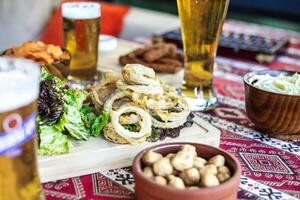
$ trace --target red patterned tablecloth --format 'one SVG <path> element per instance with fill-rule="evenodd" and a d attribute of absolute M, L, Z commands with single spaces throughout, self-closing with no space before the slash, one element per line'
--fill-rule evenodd
<path fill-rule="evenodd" d="M 240 162 L 242 169 L 242 174 L 239 192 L 238 193 L 238 199 L 270 199 L 291 200 L 300 198 L 300 141 L 282 141 L 268 137 L 256 131 L 246 115 L 244 105 L 244 89 L 242 79 L 243 75 L 250 71 L 269 68 L 276 69 L 287 69 L 300 71 L 300 34 L 293 32 L 241 22 L 233 21 L 227 21 L 223 28 L 239 32 L 256 33 L 276 38 L 288 37 L 290 40 L 290 44 L 283 55 L 278 56 L 275 61 L 270 64 L 266 65 L 236 59 L 221 57 L 217 58 L 218 67 L 215 73 L 214 86 L 219 98 L 220 104 L 216 109 L 205 112 L 198 112 L 195 114 L 218 128 L 222 131 L 220 147 L 233 154 Z M 129 199 L 134 199 L 134 182 L 130 167 L 125 167 L 120 169 L 114 169 L 93 174 L 56 181 L 43 184 L 44 192 L 47 200 L 68 199 L 100 200 Z"/>

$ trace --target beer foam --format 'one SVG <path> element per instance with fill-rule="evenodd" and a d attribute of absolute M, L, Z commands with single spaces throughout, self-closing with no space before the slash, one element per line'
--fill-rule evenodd
<path fill-rule="evenodd" d="M 67 3 L 63 3 L 62 6 L 62 16 L 66 18 L 73 19 L 90 19 L 97 18 L 101 16 L 100 8 L 100 4 L 99 3 L 85 2 L 77 2 L 79 3 L 74 2 L 71 2 Z"/>
<path fill-rule="evenodd" d="M 23 59 L 19 59 L 3 57 L 0 57 L 0 113 L 8 111 L 19 108 L 28 104 L 36 100 L 39 94 L 39 77 L 40 71 L 38 65 L 30 61 Z"/>

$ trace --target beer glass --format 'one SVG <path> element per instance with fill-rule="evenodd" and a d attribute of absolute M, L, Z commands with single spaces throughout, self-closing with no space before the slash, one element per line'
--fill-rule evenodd
<path fill-rule="evenodd" d="M 36 200 L 43 199 L 42 188 L 40 182 L 37 166 L 36 145 L 36 111 L 37 107 L 36 102 L 39 92 L 39 76 L 40 72 L 39 65 L 27 60 L 12 58 L 0 57 L 0 200 Z"/>
<path fill-rule="evenodd" d="M 226 16 L 229 0 L 177 0 L 178 11 L 181 23 L 181 29 L 184 51 L 184 57 L 185 61 L 184 68 L 184 81 L 181 89 L 182 95 L 186 97 L 186 99 L 191 106 L 193 110 L 203 110 L 213 108 L 217 103 L 217 99 L 214 93 L 212 83 L 215 60 L 219 39 L 221 33 L 224 20 Z"/>
<path fill-rule="evenodd" d="M 62 4 L 63 29 L 64 33 L 64 45 L 67 50 L 70 51 L 72 57 L 69 68 L 69 78 L 71 86 L 83 88 L 91 84 L 97 80 L 97 73 L 98 45 L 99 31 L 100 27 L 99 23 L 100 19 L 100 4 L 92 2 L 67 2 Z"/>

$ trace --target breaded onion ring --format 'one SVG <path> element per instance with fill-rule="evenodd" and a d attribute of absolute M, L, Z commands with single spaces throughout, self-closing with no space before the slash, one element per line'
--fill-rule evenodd
<path fill-rule="evenodd" d="M 166 122 L 171 121 L 179 121 L 184 119 L 186 120 L 188 115 L 189 115 L 190 112 L 188 110 L 184 110 L 180 112 L 169 112 L 166 110 L 157 110 L 156 113 L 160 118 L 161 120 Z"/>
<path fill-rule="evenodd" d="M 151 116 L 147 112 L 140 108 L 135 106 L 124 106 L 115 111 L 111 111 L 111 121 L 113 126 L 116 133 L 122 137 L 128 139 L 126 140 L 134 139 L 138 139 L 146 136 L 150 136 L 151 134 L 151 127 L 152 125 L 151 120 Z M 139 115 L 141 119 L 140 128 L 141 129 L 137 132 L 133 132 L 126 129 L 119 123 L 120 116 L 125 113 L 135 113 Z"/>
<path fill-rule="evenodd" d="M 173 96 L 173 94 L 170 98 L 174 99 L 177 104 L 178 105 L 173 106 L 172 109 L 177 111 L 161 110 L 156 109 L 152 110 L 152 111 L 158 115 L 162 121 L 168 122 L 169 121 L 180 121 L 184 119 L 186 120 L 190 112 L 189 109 L 187 102 L 182 98 L 178 96 Z"/>
<path fill-rule="evenodd" d="M 158 86 L 154 86 L 136 85 L 130 85 L 126 84 L 123 80 L 118 80 L 117 83 L 117 88 L 121 90 L 129 90 L 137 93 L 150 94 L 150 95 L 163 94 L 163 90 L 162 87 Z"/>
<path fill-rule="evenodd" d="M 178 127 L 182 125 L 186 122 L 187 118 L 190 113 L 190 111 L 187 102 L 182 98 L 176 95 L 175 96 L 171 95 L 171 97 L 175 99 L 178 105 L 175 106 L 171 109 L 178 109 L 179 112 L 175 111 L 163 110 L 152 110 L 150 111 L 154 114 L 156 114 L 152 116 L 152 123 L 154 127 L 161 128 L 174 128 Z M 153 117 L 156 115 L 163 121 L 160 121 Z"/>
<path fill-rule="evenodd" d="M 188 110 L 188 106 L 186 102 L 183 98 L 181 98 L 176 94 L 168 93 L 170 94 L 165 94 L 161 96 L 159 96 L 159 100 L 152 99 L 148 99 L 146 102 L 146 106 L 148 109 L 159 110 L 165 110 L 173 108 L 179 103 L 183 105 L 183 110 Z"/>
<path fill-rule="evenodd" d="M 140 116 L 135 114 L 129 114 L 131 115 L 121 116 L 120 117 L 120 121 L 119 119 L 121 125 L 126 124 L 134 124 L 138 123 L 139 119 L 140 121 Z"/>
<path fill-rule="evenodd" d="M 123 68 L 122 73 L 123 77 L 126 82 L 130 84 L 144 85 L 159 86 L 160 84 L 159 80 L 155 79 L 155 73 L 153 69 L 152 68 L 148 68 L 142 65 L 138 64 L 128 64 Z"/>
<path fill-rule="evenodd" d="M 103 132 L 104 137 L 108 140 L 115 143 L 120 144 L 126 144 L 130 143 L 129 141 L 122 137 L 117 134 L 114 129 L 111 123 L 111 122 L 109 123 L 104 127 Z"/>
<path fill-rule="evenodd" d="M 163 83 L 161 84 L 163 88 L 165 94 L 176 94 L 177 96 L 177 92 L 175 88 L 176 87 L 173 87 L 169 85 Z"/>
<path fill-rule="evenodd" d="M 121 78 L 120 77 L 115 75 L 112 73 L 108 72 L 104 72 L 103 74 L 103 78 L 100 84 L 98 84 L 94 86 L 90 89 L 90 95 L 91 99 L 93 102 L 98 113 L 102 112 L 103 106 L 106 101 L 115 90 L 117 89 L 116 84 L 117 80 Z"/>
<path fill-rule="evenodd" d="M 111 122 L 107 124 L 103 130 L 103 134 L 106 139 L 114 143 L 121 144 L 129 144 L 134 145 L 136 144 L 145 142 L 148 136 L 145 136 L 141 138 L 137 139 L 126 138 L 122 137 L 116 133 L 111 123 Z"/>
<path fill-rule="evenodd" d="M 111 95 L 106 101 L 107 102 L 105 102 L 103 107 L 105 111 L 111 112 L 113 109 L 112 107 L 114 102 L 119 99 L 126 97 L 131 97 L 131 93 L 127 91 L 117 91 Z"/>
<path fill-rule="evenodd" d="M 152 121 L 152 126 L 158 128 L 165 128 L 169 129 L 170 128 L 174 128 L 178 127 L 182 125 L 186 122 L 187 118 L 179 120 L 180 121 L 164 122 L 159 121 L 153 117 L 151 117 Z"/>

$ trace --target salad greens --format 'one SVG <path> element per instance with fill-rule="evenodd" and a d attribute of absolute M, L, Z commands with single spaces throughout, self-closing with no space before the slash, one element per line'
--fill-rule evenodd
<path fill-rule="evenodd" d="M 40 125 L 38 129 L 40 142 L 38 152 L 42 155 L 61 154 L 69 152 L 72 147 L 72 145 L 67 135 L 64 134 L 54 127 L 45 125 Z"/>
<path fill-rule="evenodd" d="M 60 96 L 63 102 L 64 110 L 55 123 L 49 123 L 49 121 L 46 117 L 39 115 L 37 119 L 38 124 L 39 148 L 39 153 L 43 155 L 59 154 L 68 153 L 72 147 L 71 138 L 82 140 L 87 140 L 91 136 L 96 137 L 100 135 L 102 130 L 108 122 L 110 113 L 104 112 L 99 115 L 96 113 L 94 108 L 83 104 L 87 97 L 87 92 L 83 90 L 77 90 L 65 87 L 67 83 L 50 74 L 46 70 L 42 70 L 41 82 L 46 81 L 51 81 L 53 87 L 55 87 L 58 96 Z M 42 91 L 43 87 L 41 89 L 40 98 L 48 98 L 41 95 L 47 95 L 47 93 Z M 37 101 L 41 104 L 49 103 L 44 101 Z M 38 106 L 43 108 L 48 106 L 42 105 Z"/>
<path fill-rule="evenodd" d="M 82 106 L 80 110 L 81 116 L 85 124 L 92 136 L 96 137 L 100 135 L 101 131 L 109 121 L 109 113 L 104 111 L 101 115 L 97 116 L 95 113 L 95 108 L 90 106 Z"/>

